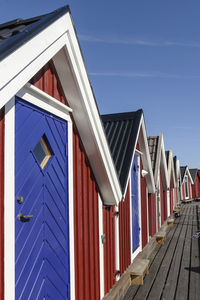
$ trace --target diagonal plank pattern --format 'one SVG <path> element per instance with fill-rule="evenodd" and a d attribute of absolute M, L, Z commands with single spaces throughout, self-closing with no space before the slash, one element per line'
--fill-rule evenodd
<path fill-rule="evenodd" d="M 69 250 L 68 217 L 68 191 L 67 154 L 67 123 L 58 118 L 36 108 L 21 101 L 16 101 L 16 160 L 15 167 L 16 171 L 15 194 L 16 201 L 15 208 L 16 212 L 15 229 L 15 269 L 16 291 L 16 299 L 20 300 L 51 299 L 61 299 L 65 300 L 69 299 Z M 52 148 L 53 154 L 44 169 L 41 168 L 33 152 L 35 146 L 44 134 Z M 16 217 L 20 213 L 27 215 L 33 215 L 33 217 L 23 222 Z M 23 196 L 24 201 L 20 205 L 17 201 L 18 195 Z"/>
<path fill-rule="evenodd" d="M 149 275 L 145 277 L 143 286 L 131 286 L 125 295 L 124 300 L 143 300 L 147 299 L 155 300 L 160 299 L 165 300 L 169 299 L 180 300 L 195 300 L 199 299 L 200 291 L 200 239 L 193 238 L 193 236 L 197 230 L 200 230 L 200 202 L 193 202 L 195 203 L 183 205 L 181 217 L 176 218 L 174 226 L 169 230 L 164 246 L 157 245 L 151 254 L 150 261 Z"/>

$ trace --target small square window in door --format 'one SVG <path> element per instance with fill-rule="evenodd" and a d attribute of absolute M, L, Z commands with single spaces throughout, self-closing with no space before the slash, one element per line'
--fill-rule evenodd
<path fill-rule="evenodd" d="M 47 139 L 45 135 L 44 134 L 36 145 L 33 151 L 34 154 L 36 158 L 38 163 L 42 169 L 44 169 L 52 155 L 53 155 L 51 148 Z"/>

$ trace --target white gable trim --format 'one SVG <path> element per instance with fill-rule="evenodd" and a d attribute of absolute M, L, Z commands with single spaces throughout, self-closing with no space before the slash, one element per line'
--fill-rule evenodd
<path fill-rule="evenodd" d="M 160 178 L 160 180 L 164 179 L 163 186 L 163 187 L 165 190 L 169 188 L 169 184 L 167 166 L 165 152 L 164 142 L 163 135 L 164 134 L 160 133 L 159 137 L 157 154 L 156 161 L 155 174 L 154 178 L 155 178 L 156 187 L 159 188 L 158 183 L 160 174 L 159 176 L 160 171 L 162 176 L 162 178 Z"/>
<path fill-rule="evenodd" d="M 148 144 L 146 131 L 144 119 L 144 116 L 142 115 L 138 129 L 135 146 L 134 148 L 132 160 L 129 171 L 129 175 L 130 174 L 133 162 L 134 156 L 136 154 L 141 156 L 142 163 L 143 165 L 143 169 L 149 173 L 145 176 L 145 178 L 148 190 L 148 193 L 155 193 L 155 185 L 151 161 Z M 125 197 L 127 188 L 128 186 L 129 179 L 128 178 L 126 185 L 125 191 L 123 197 Z M 138 142 L 139 144 L 139 152 L 136 148 Z"/>
<path fill-rule="evenodd" d="M 93 94 L 85 67 L 76 35 L 70 13 L 68 12 L 58 19 L 23 45 L 10 55 L 0 62 L 0 108 L 4 106 L 12 97 L 16 95 L 19 91 L 49 60 L 53 58 L 57 72 L 62 84 L 66 96 L 73 111 L 73 116 L 88 157 L 103 199 L 104 203 L 108 205 L 116 204 L 121 200 L 122 196 L 120 185 L 111 155 Z M 65 74 L 60 74 L 60 62 L 64 66 Z M 70 80 L 71 85 L 67 85 L 66 78 Z M 64 75 L 68 75 L 64 80 Z M 59 61 L 62 57 L 62 62 Z"/>

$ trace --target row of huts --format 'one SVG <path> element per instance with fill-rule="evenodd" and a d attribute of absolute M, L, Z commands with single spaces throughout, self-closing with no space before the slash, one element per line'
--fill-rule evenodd
<path fill-rule="evenodd" d="M 18 19 L 0 25 L 0 188 L 0 300 L 29 299 L 60 299 L 93 300 L 103 299 L 166 220 L 180 201 L 200 197 L 200 174 L 198 170 L 190 170 L 186 167 L 180 167 L 178 158 L 172 154 L 172 150 L 165 150 L 163 134 L 147 137 L 143 111 L 139 110 L 132 112 L 104 115 L 100 115 L 90 83 L 69 8 L 65 6 L 49 14 L 26 20 Z"/>

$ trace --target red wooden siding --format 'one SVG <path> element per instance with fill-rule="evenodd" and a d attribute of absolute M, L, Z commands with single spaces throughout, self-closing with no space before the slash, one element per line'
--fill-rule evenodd
<path fill-rule="evenodd" d="M 182 200 L 185 200 L 185 185 L 183 181 L 182 186 Z"/>
<path fill-rule="evenodd" d="M 100 289 L 99 266 L 99 230 L 98 223 L 99 225 L 98 208 L 98 195 L 94 179 L 92 177 L 91 171 L 86 159 L 85 154 L 81 146 L 78 135 L 74 133 L 73 140 L 73 148 L 74 154 L 73 158 L 74 170 L 74 222 L 75 254 L 75 272 L 76 294 L 76 299 L 89 299 L 93 300 L 100 299 Z"/>
<path fill-rule="evenodd" d="M 141 218 L 142 236 L 142 248 L 144 248 L 148 241 L 148 225 L 147 208 L 147 188 L 145 178 L 141 176 L 141 180 L 140 178 L 141 184 Z M 143 168 L 141 161 L 141 172 Z"/>
<path fill-rule="evenodd" d="M 114 206 L 109 207 L 103 206 L 103 230 L 105 235 L 104 252 L 104 290 L 105 294 L 108 293 L 115 283 L 116 280 L 115 275 L 116 271 L 115 254 L 115 215 L 114 217 L 115 210 Z"/>
<path fill-rule="evenodd" d="M 172 214 L 173 210 L 173 190 L 171 187 L 170 192 L 170 214 Z"/>
<path fill-rule="evenodd" d="M 82 144 L 74 123 L 73 124 L 73 155 L 74 177 L 74 236 L 75 258 L 75 288 L 76 300 L 82 299 L 89 300 L 96 300 L 100 299 L 100 287 L 99 254 L 99 233 L 98 202 L 98 196 L 97 187 Z M 31 83 L 59 101 L 67 105 L 67 101 L 65 97 L 52 61 L 50 61 L 31 79 Z"/>
<path fill-rule="evenodd" d="M 192 198 L 199 198 L 200 196 L 200 177 L 198 173 L 197 174 L 195 178 L 194 184 L 192 186 Z"/>
<path fill-rule="evenodd" d="M 4 131 L 4 110 L 3 108 L 0 112 L 0 300 L 4 300 Z"/>
<path fill-rule="evenodd" d="M 131 252 L 130 225 L 130 184 L 129 182 L 126 194 L 125 200 L 120 202 L 119 205 L 119 232 L 120 262 L 120 274 L 121 276 L 130 264 L 131 262 Z"/>
<path fill-rule="evenodd" d="M 148 205 L 149 221 L 149 235 L 152 237 L 156 232 L 156 194 L 148 194 Z"/>

